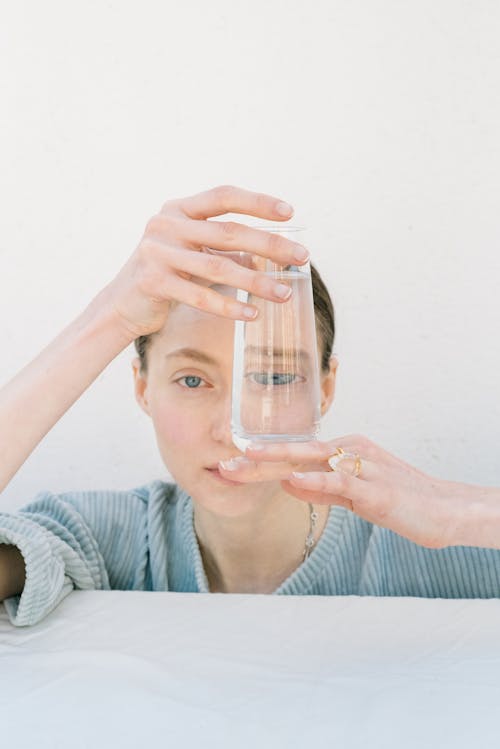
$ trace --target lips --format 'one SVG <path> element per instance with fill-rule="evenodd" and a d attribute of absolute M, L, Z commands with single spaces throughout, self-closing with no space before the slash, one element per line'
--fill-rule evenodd
<path fill-rule="evenodd" d="M 218 462 L 216 463 L 211 465 L 207 467 L 207 470 L 219 470 L 219 464 Z M 230 456 L 225 458 L 221 458 L 219 462 L 228 462 L 232 459 L 236 457 L 237 456 Z"/>
<path fill-rule="evenodd" d="M 207 472 L 208 470 L 212 476 L 221 483 L 228 485 L 237 486 L 242 486 L 242 482 L 234 481 L 230 480 L 223 476 L 220 472 L 217 464 L 206 468 Z"/>

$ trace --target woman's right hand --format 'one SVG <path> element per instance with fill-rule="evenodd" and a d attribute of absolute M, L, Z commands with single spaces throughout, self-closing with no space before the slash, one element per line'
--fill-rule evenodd
<path fill-rule="evenodd" d="M 285 300 L 276 295 L 275 284 L 266 274 L 247 268 L 220 254 L 210 254 L 206 248 L 229 252 L 242 251 L 264 256 L 280 264 L 303 264 L 308 258 L 308 252 L 301 246 L 278 234 L 252 228 L 236 222 L 207 221 L 209 217 L 219 216 L 230 212 L 249 215 L 268 220 L 285 221 L 293 215 L 293 208 L 277 198 L 231 186 L 220 186 L 190 197 L 167 201 L 159 213 L 150 219 L 138 247 L 118 274 L 107 287 L 108 295 L 126 334 L 134 338 L 156 332 L 162 328 L 173 300 L 227 318 L 248 320 L 256 314 L 256 307 L 248 307 L 234 298 L 220 294 L 202 283 L 208 281 L 246 290 L 260 297 L 278 302 Z M 252 315 L 244 314 L 250 308 Z"/>

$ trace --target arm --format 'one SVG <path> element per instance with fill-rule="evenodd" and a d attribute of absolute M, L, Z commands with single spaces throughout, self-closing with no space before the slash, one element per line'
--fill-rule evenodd
<path fill-rule="evenodd" d="M 234 480 L 245 482 L 279 480 L 286 491 L 299 499 L 313 503 L 338 505 L 348 509 L 367 521 L 389 529 L 419 545 L 436 549 L 451 546 L 475 546 L 500 550 L 500 488 L 469 485 L 440 479 L 428 475 L 397 458 L 363 436 L 353 435 L 325 442 L 268 444 L 256 450 L 249 446 L 245 458 L 238 458 L 231 467 L 220 465 L 222 474 Z M 331 470 L 328 460 L 340 446 L 347 454 L 360 456 L 360 473 L 356 475 L 355 462 L 351 457 L 340 460 L 335 471 Z"/>
<path fill-rule="evenodd" d="M 230 251 L 237 249 L 257 253 L 283 264 L 306 262 L 305 249 L 287 239 L 235 223 L 201 220 L 230 212 L 243 213 L 264 219 L 284 221 L 291 216 L 293 210 L 273 197 L 233 187 L 224 186 L 186 198 L 167 202 L 159 214 L 150 219 L 141 242 L 118 274 L 74 321 L 28 365 L 0 390 L 0 492 L 4 489 L 40 441 L 110 362 L 137 337 L 159 331 L 165 322 L 172 300 L 232 319 L 245 319 L 246 304 L 220 294 L 193 279 L 245 289 L 264 298 L 283 303 L 270 279 L 263 273 L 244 268 L 231 260 L 199 251 L 207 247 Z M 250 307 L 252 314 L 257 314 L 256 307 Z"/>
<path fill-rule="evenodd" d="M 108 298 L 108 292 L 105 288 L 77 318 L 58 335 L 39 355 L 0 390 L 0 492 L 4 489 L 41 440 L 111 361 L 133 340 L 133 336 L 127 335 L 118 323 L 117 316 Z"/>
<path fill-rule="evenodd" d="M 9 597 L 21 594 L 24 588 L 25 582 L 25 566 L 24 559 L 19 549 L 13 545 L 0 544 L 0 602 Z"/>

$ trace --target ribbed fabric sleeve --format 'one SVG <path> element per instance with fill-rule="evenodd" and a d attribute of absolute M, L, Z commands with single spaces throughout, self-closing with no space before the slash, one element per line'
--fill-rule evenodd
<path fill-rule="evenodd" d="M 75 587 L 82 589 L 109 588 L 109 581 L 103 561 L 92 533 L 73 506 L 52 495 L 46 494 L 18 513 L 11 515 L 0 513 L 0 543 L 11 544 L 19 548 L 24 558 L 26 570 L 25 585 L 21 596 L 14 596 L 3 601 L 12 624 L 19 626 L 31 625 L 43 618 Z"/>

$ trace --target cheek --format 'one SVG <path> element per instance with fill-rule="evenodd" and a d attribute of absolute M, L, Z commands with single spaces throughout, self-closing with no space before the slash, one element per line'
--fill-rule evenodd
<path fill-rule="evenodd" d="M 195 443 L 197 443 L 201 435 L 198 434 L 200 424 L 200 420 L 193 419 L 193 414 L 189 411 L 178 406 L 176 407 L 170 402 L 168 407 L 155 409 L 152 414 L 158 441 L 161 447 L 165 452 L 172 453 L 180 451 L 192 450 Z"/>
<path fill-rule="evenodd" d="M 205 451 L 205 444 L 206 440 L 200 429 L 200 423 L 203 419 L 196 419 L 191 411 L 178 406 L 174 407 L 170 404 L 169 408 L 158 410 L 152 413 L 156 435 L 157 446 L 162 459 L 174 481 L 191 493 L 193 491 L 192 484 L 194 474 L 200 469 L 198 464 Z"/>

